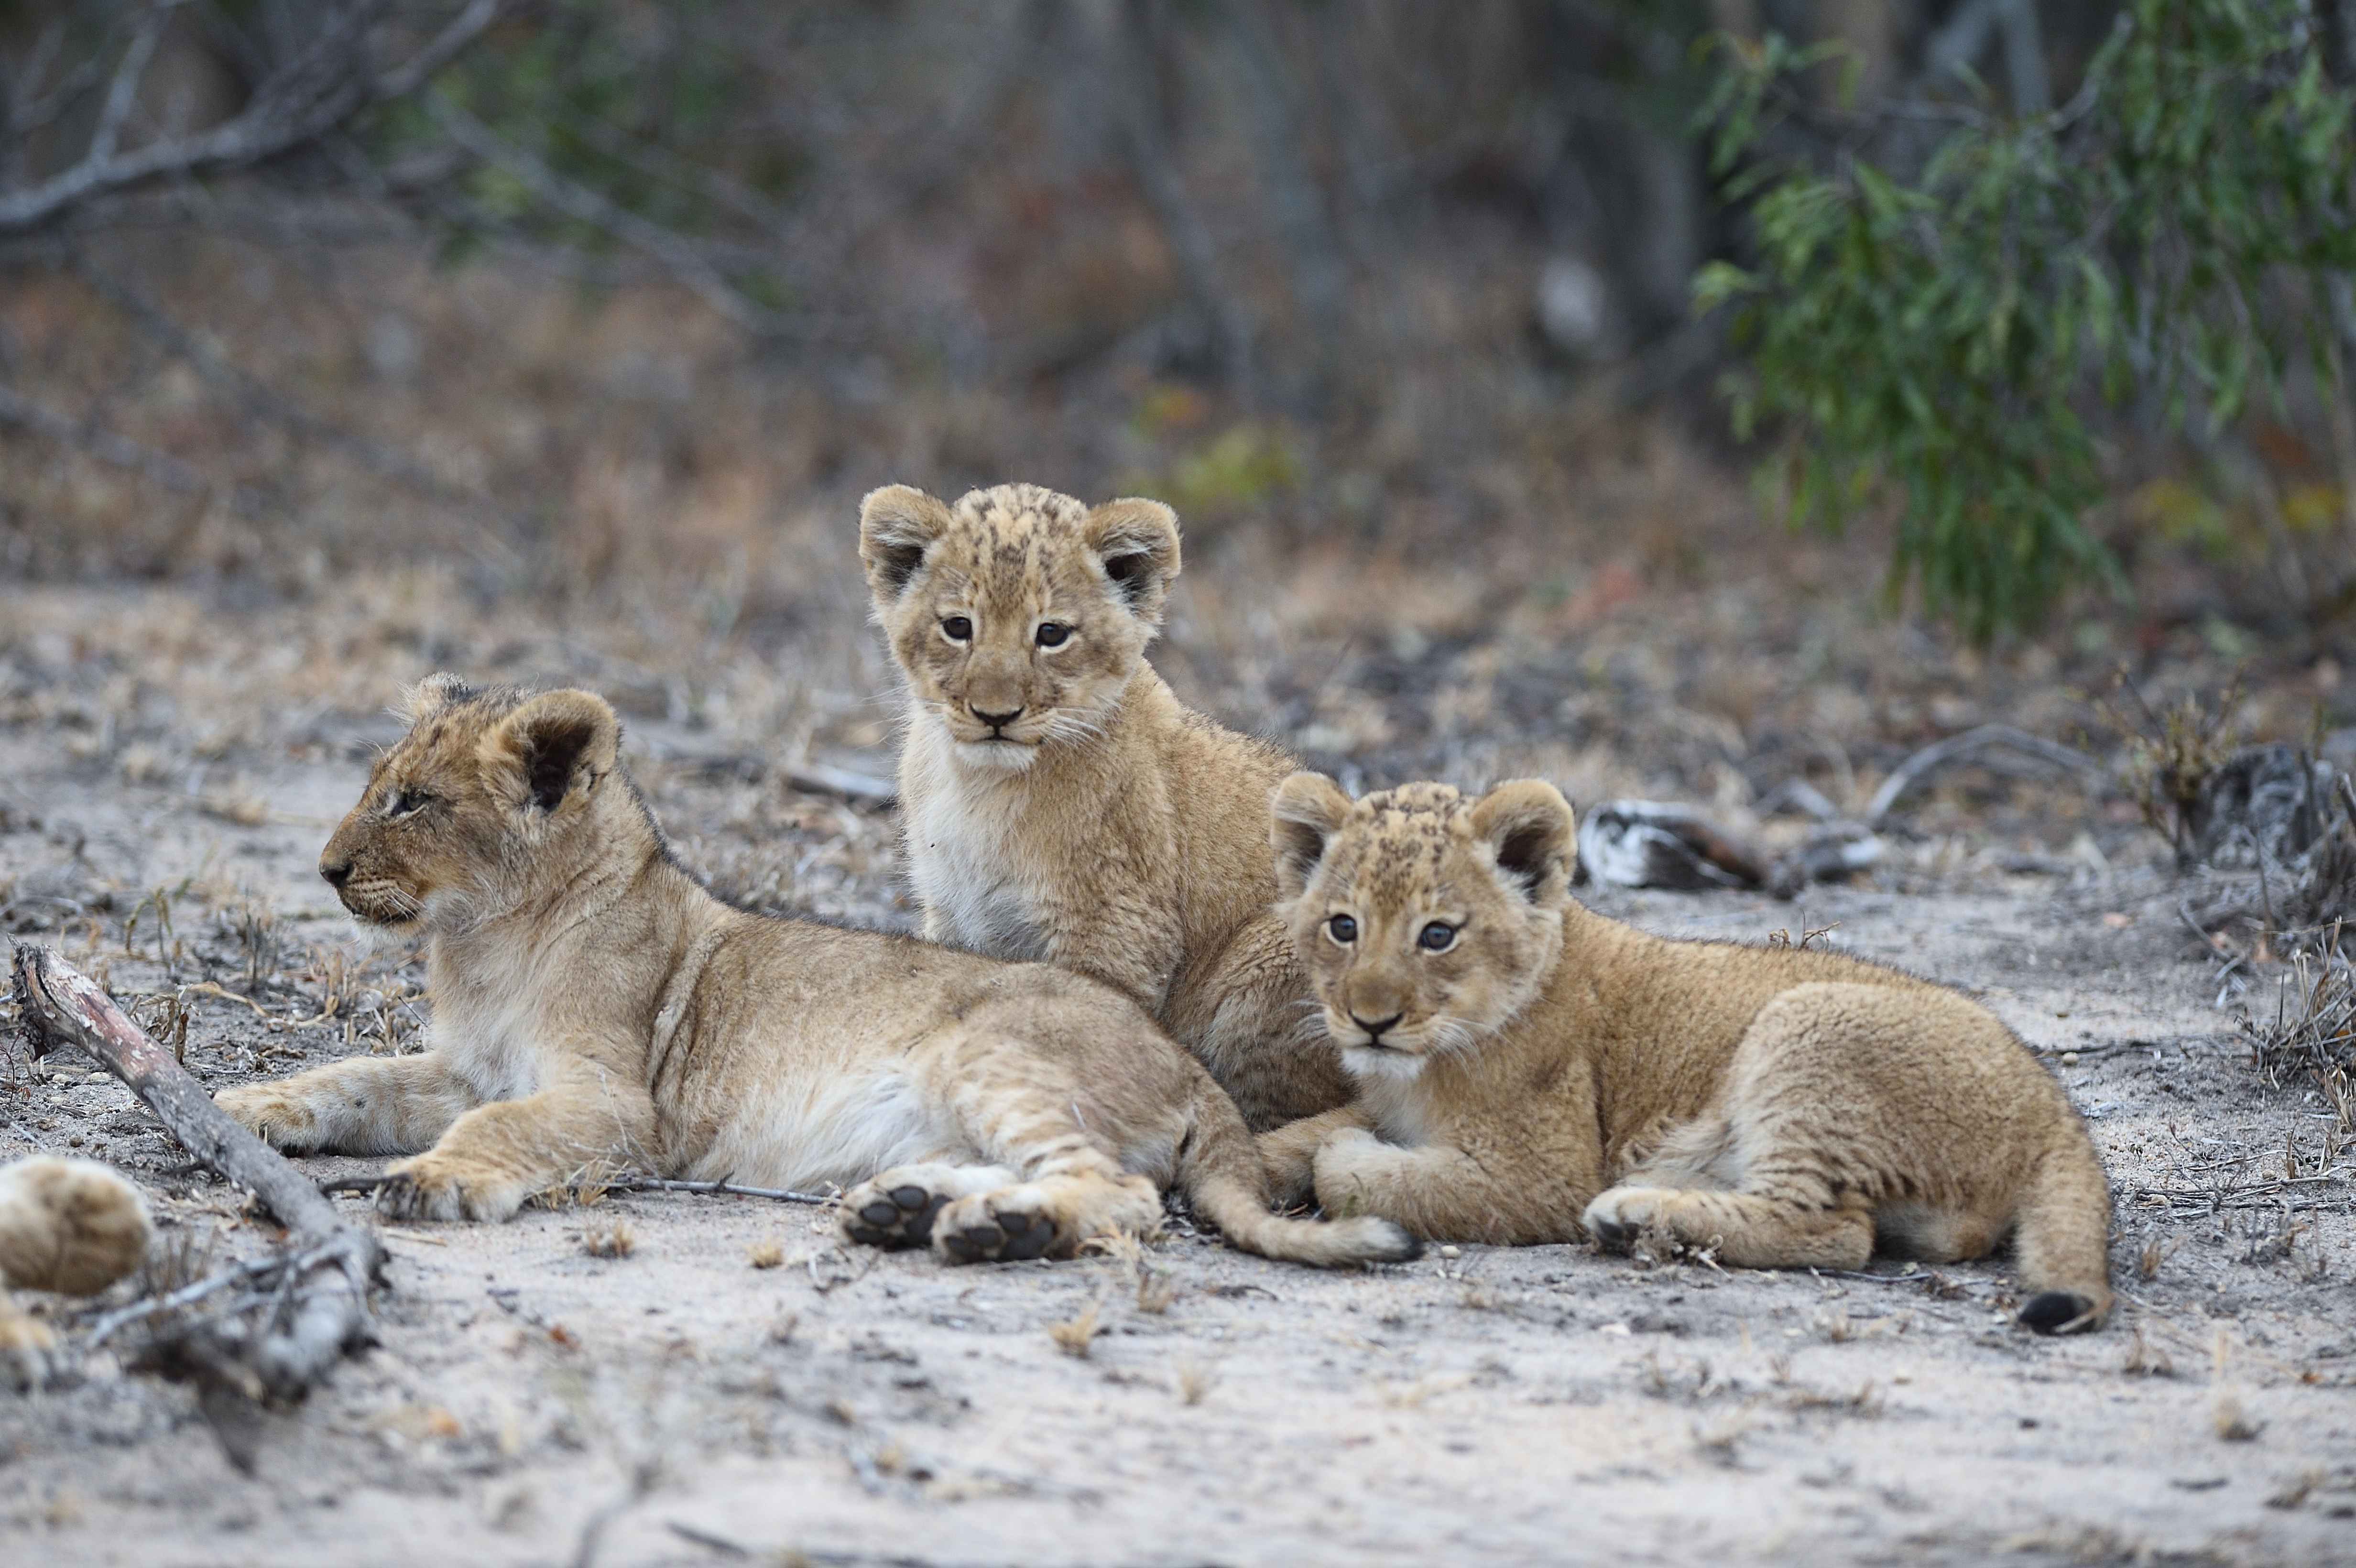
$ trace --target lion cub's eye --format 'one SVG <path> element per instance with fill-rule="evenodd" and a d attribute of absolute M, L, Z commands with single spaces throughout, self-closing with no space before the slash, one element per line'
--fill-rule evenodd
<path fill-rule="evenodd" d="M 1357 934 L 1357 924 L 1354 918 L 1345 914 L 1334 914 L 1327 923 L 1327 933 L 1337 944 L 1347 944 L 1354 943 Z"/>
<path fill-rule="evenodd" d="M 397 818 L 415 813 L 432 801 L 432 796 L 421 791 L 401 789 L 395 791 L 386 803 L 385 813 L 388 818 Z"/>
<path fill-rule="evenodd" d="M 1055 623 L 1043 623 L 1035 629 L 1034 639 L 1038 646 L 1048 648 L 1059 647 L 1067 641 L 1070 635 L 1070 627 Z"/>
<path fill-rule="evenodd" d="M 944 619 L 940 624 L 943 634 L 954 642 L 963 643 L 970 639 L 972 633 L 972 624 L 966 616 L 952 616 Z"/>
<path fill-rule="evenodd" d="M 1422 949 L 1431 952 L 1444 951 L 1452 945 L 1457 936 L 1459 928 L 1447 923 L 1435 921 L 1427 923 L 1419 933 L 1418 943 Z"/>

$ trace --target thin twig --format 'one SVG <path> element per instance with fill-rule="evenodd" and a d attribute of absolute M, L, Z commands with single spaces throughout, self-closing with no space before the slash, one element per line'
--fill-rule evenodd
<path fill-rule="evenodd" d="M 742 1186 L 723 1178 L 718 1180 L 693 1180 L 633 1176 L 589 1183 L 591 1189 L 600 1192 L 673 1191 L 719 1196 L 737 1196 L 809 1205 L 827 1205 L 836 1201 L 833 1197 L 788 1189 Z M 335 1177 L 317 1182 L 318 1190 L 324 1194 L 363 1194 L 377 1191 L 391 1179 L 384 1175 Z"/>

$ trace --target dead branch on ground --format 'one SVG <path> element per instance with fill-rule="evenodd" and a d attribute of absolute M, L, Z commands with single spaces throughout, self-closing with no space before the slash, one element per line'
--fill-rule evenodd
<path fill-rule="evenodd" d="M 714 1196 L 737 1196 L 802 1204 L 827 1205 L 836 1201 L 831 1196 L 801 1192 L 790 1189 L 743 1186 L 724 1177 L 716 1180 L 695 1180 L 657 1178 L 648 1176 L 625 1176 L 584 1185 L 584 1191 L 601 1195 L 618 1192 L 675 1191 Z M 383 1176 L 355 1176 L 328 1179 L 316 1184 L 321 1194 L 365 1194 L 376 1191 L 391 1179 Z"/>
<path fill-rule="evenodd" d="M 2049 765 L 2058 772 L 2073 773 L 2099 788 L 2107 782 L 2107 771 L 2093 758 L 2071 747 L 2002 723 L 1990 723 L 1931 744 L 1913 753 L 1886 778 L 1867 806 L 1862 819 L 1869 827 L 1878 825 L 1912 788 L 1945 768 L 1993 750 L 2010 750 Z"/>
<path fill-rule="evenodd" d="M 327 1198 L 284 1158 L 218 1107 L 192 1074 L 119 1009 L 100 987 L 43 945 L 16 944 L 13 966 L 14 993 L 35 1055 L 69 1044 L 85 1051 L 133 1090 L 184 1148 L 210 1168 L 252 1193 L 289 1230 L 292 1244 L 260 1264 L 243 1264 L 100 1323 L 93 1342 L 134 1319 L 151 1323 L 151 1339 L 145 1360 L 168 1374 L 191 1377 L 202 1389 L 208 1415 L 234 1463 L 251 1467 L 252 1407 L 267 1399 L 295 1401 L 325 1379 L 344 1353 L 369 1339 L 368 1292 L 382 1264 L 381 1249 L 372 1232 L 346 1224 Z M 187 1310 L 207 1299 L 214 1303 L 201 1317 Z M 213 1298 L 243 1285 L 225 1305 Z"/>

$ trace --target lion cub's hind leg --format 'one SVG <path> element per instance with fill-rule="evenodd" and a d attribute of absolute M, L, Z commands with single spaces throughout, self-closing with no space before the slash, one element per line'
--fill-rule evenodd
<path fill-rule="evenodd" d="M 1794 1197 L 1788 1189 L 1765 1193 L 1621 1185 L 1600 1195 L 1588 1206 L 1582 1222 L 1606 1248 L 1625 1249 L 1647 1230 L 1665 1234 L 1684 1247 L 1710 1251 L 1717 1259 L 1734 1267 L 1859 1269 L 1871 1256 L 1875 1238 L 1871 1212 L 1861 1206 L 1816 1204 Z"/>
<path fill-rule="evenodd" d="M 910 1246 L 926 1242 L 949 1263 L 1070 1257 L 1097 1235 L 1150 1232 L 1161 1221 L 1160 1191 L 1152 1179 L 1125 1170 L 1122 1157 L 1136 1144 L 1174 1147 L 1183 1130 L 1181 1060 L 1171 1052 L 1167 1094 L 1150 1061 L 1128 1063 L 1119 1093 L 1087 1090 L 1087 1052 L 1107 1026 L 1091 1000 L 1085 1011 L 1060 1001 L 1027 1004 L 1017 1016 L 969 1018 L 963 1029 L 944 1031 L 921 1046 L 908 1065 L 925 1097 L 942 1115 L 961 1147 L 942 1162 L 898 1167 L 864 1182 L 846 1199 L 841 1222 L 847 1237 L 868 1244 Z"/>
<path fill-rule="evenodd" d="M 951 1201 L 936 1221 L 934 1241 L 943 1255 L 958 1263 L 1073 1256 L 1084 1241 L 1118 1233 L 1141 1234 L 1153 1231 L 1162 1217 L 1159 1193 L 1149 1178 L 1123 1174 L 1108 1160 L 1098 1169 L 1064 1171 Z"/>

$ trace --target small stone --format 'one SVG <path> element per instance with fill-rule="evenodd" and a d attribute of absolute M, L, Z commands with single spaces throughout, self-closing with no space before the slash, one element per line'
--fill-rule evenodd
<path fill-rule="evenodd" d="M 2077 1065 L 2080 1060 L 2080 1054 L 2075 1051 L 2066 1051 L 2062 1054 L 2061 1061 L 2063 1065 L 2068 1066 Z"/>
<path fill-rule="evenodd" d="M 1461 1250 L 1455 1245 L 1443 1245 L 1438 1249 L 1440 1257 L 1450 1259 L 1458 1258 L 1461 1254 Z"/>

